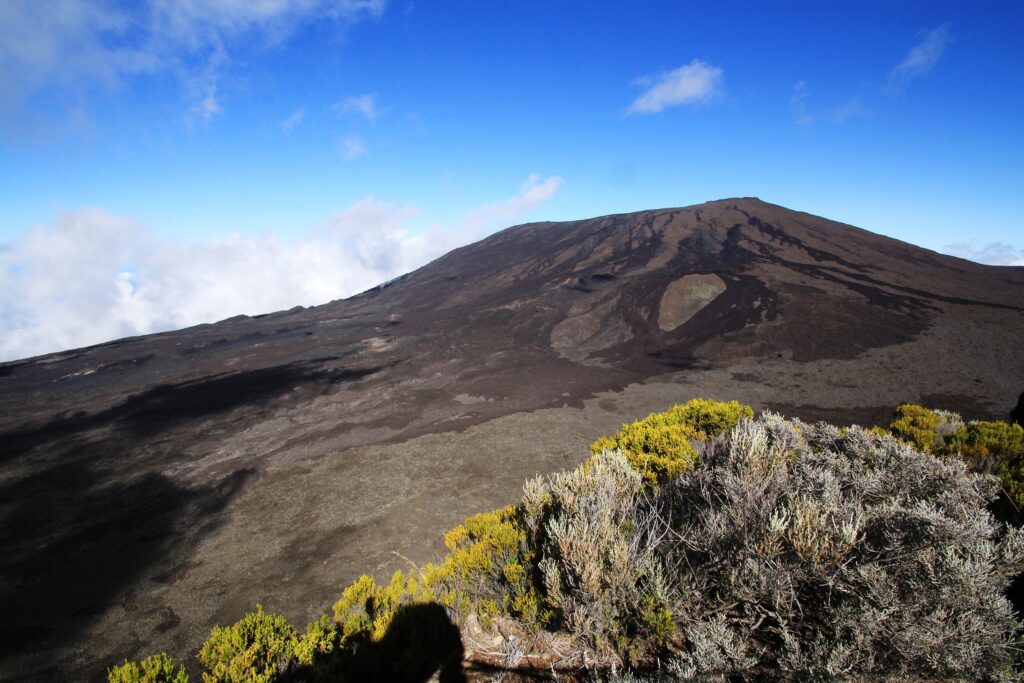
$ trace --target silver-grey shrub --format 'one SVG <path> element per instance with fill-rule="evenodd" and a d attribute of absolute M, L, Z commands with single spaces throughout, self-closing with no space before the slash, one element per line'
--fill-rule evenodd
<path fill-rule="evenodd" d="M 672 602 L 649 531 L 662 525 L 649 501 L 642 477 L 618 451 L 596 456 L 584 467 L 555 475 L 546 482 L 537 479 L 526 486 L 522 505 L 528 528 L 537 547 L 538 567 L 542 578 L 546 604 L 558 614 L 563 627 L 583 641 L 597 655 L 618 664 L 621 654 L 633 659 L 645 656 L 648 650 L 664 641 L 673 629 L 668 605 Z"/>
<path fill-rule="evenodd" d="M 740 424 L 727 441 L 704 451 L 702 465 L 662 488 L 659 503 L 669 514 L 670 538 L 659 547 L 673 585 L 683 596 L 675 616 L 684 633 L 716 633 L 723 646 L 717 657 L 700 656 L 693 646 L 708 639 L 691 637 L 676 658 L 677 665 L 692 674 L 740 672 L 754 667 L 802 676 L 999 677 L 1009 675 L 1013 655 L 1012 644 L 1019 625 L 1003 593 L 1013 575 L 1020 571 L 1024 545 L 1020 531 L 1002 531 L 984 507 L 996 494 L 996 479 L 969 473 L 962 462 L 925 455 L 900 442 L 856 428 L 841 430 L 826 424 L 806 425 L 769 414 Z"/>
<path fill-rule="evenodd" d="M 892 438 L 855 428 L 844 430 L 825 424 L 809 425 L 767 413 L 754 420 L 743 420 L 729 436 L 701 446 L 699 465 L 654 491 L 646 488 L 620 455 L 606 451 L 580 470 L 529 484 L 523 502 L 530 543 L 543 577 L 547 603 L 562 615 L 562 626 L 598 652 L 614 652 L 613 662 L 656 663 L 682 678 L 778 676 L 796 678 L 1013 678 L 1014 647 L 1020 626 L 1003 591 L 1024 566 L 1024 534 L 1001 528 L 985 509 L 998 487 L 994 477 L 970 473 L 961 461 L 925 455 Z"/>

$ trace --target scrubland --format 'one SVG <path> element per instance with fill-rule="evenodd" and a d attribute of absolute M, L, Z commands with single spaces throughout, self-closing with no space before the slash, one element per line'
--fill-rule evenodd
<path fill-rule="evenodd" d="M 956 413 L 902 404 L 887 427 L 860 428 L 806 423 L 738 404 L 697 399 L 630 424 L 593 444 L 591 457 L 578 468 L 526 482 L 519 504 L 473 516 L 443 537 L 448 554 L 438 562 L 397 572 L 385 584 L 365 575 L 344 589 L 330 612 L 300 629 L 258 605 L 234 625 L 215 628 L 197 655 L 206 682 L 463 680 L 464 665 L 622 680 L 686 680 L 736 676 L 768 679 L 879 678 L 1016 680 L 1022 677 L 1018 645 L 1022 626 L 1006 592 L 1024 566 L 1024 534 L 1017 525 L 1017 507 L 1024 504 L 1024 428 L 1004 422 L 963 421 Z M 188 681 L 187 673 L 162 653 L 110 668 L 110 683 Z"/>

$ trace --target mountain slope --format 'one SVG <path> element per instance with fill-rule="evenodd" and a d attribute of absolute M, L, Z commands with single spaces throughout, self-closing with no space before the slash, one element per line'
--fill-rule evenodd
<path fill-rule="evenodd" d="M 514 500 L 524 478 L 577 463 L 588 441 L 627 420 L 699 394 L 734 399 L 808 418 L 877 422 L 900 401 L 923 401 L 978 417 L 1003 417 L 1024 385 L 1024 361 L 1016 348 L 1024 334 L 1024 270 L 978 265 L 754 199 L 729 199 L 691 207 L 514 227 L 457 250 L 402 278 L 347 300 L 143 337 L 0 365 L 0 539 L 7 551 L 0 561 L 0 610 L 17 616 L 5 623 L 0 677 L 27 677 L 46 662 L 56 680 L 79 666 L 94 674 L 120 657 L 166 648 L 180 654 L 195 648 L 212 624 L 229 622 L 259 599 L 298 622 L 317 611 L 344 582 L 365 571 L 385 572 L 401 563 L 394 551 L 419 562 L 434 556 L 436 535 L 469 513 Z"/>

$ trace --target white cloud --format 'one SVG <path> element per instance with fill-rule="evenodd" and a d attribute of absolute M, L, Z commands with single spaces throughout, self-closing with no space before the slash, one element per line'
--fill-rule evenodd
<path fill-rule="evenodd" d="M 371 121 L 375 120 L 380 114 L 376 100 L 376 95 L 371 93 L 354 96 L 349 96 L 334 105 L 337 110 L 346 113 L 353 113 L 358 114 Z"/>
<path fill-rule="evenodd" d="M 707 102 L 719 94 L 722 86 L 722 68 L 710 66 L 695 58 L 691 63 L 654 78 L 647 77 L 637 81 L 650 86 L 629 106 L 628 113 L 640 113 L 647 114 L 660 112 L 668 107 L 691 103 Z"/>
<path fill-rule="evenodd" d="M 334 21 L 340 29 L 366 17 L 379 17 L 384 10 L 385 0 L 143 0 L 136 2 L 64 0 L 5 0 L 0 3 L 0 105 L 11 111 L 37 93 L 50 89 L 59 94 L 73 93 L 83 98 L 97 89 L 122 87 L 141 74 L 171 75 L 180 79 L 190 100 L 189 109 L 202 118 L 220 112 L 215 93 L 222 70 L 232 63 L 232 50 L 279 44 L 289 39 L 299 26 L 318 20 Z"/>
<path fill-rule="evenodd" d="M 339 146 L 339 151 L 342 157 L 347 160 L 353 160 L 368 155 L 369 151 L 367 146 L 359 136 L 350 134 L 343 139 Z"/>
<path fill-rule="evenodd" d="M 1024 250 L 1002 242 L 993 242 L 986 244 L 981 244 L 976 243 L 955 243 L 944 246 L 942 252 L 963 258 L 979 263 L 991 265 L 1016 266 L 1024 266 Z"/>
<path fill-rule="evenodd" d="M 305 115 L 305 109 L 300 107 L 287 118 L 279 123 L 282 130 L 286 133 L 290 133 L 292 129 L 304 119 Z"/>
<path fill-rule="evenodd" d="M 940 27 L 927 32 L 919 43 L 912 48 L 902 62 L 891 70 L 889 83 L 891 89 L 900 89 L 913 78 L 924 75 L 931 71 L 937 63 L 952 40 L 947 24 Z"/>
<path fill-rule="evenodd" d="M 529 176 L 515 195 L 505 200 L 484 205 L 466 212 L 463 222 L 472 232 L 477 233 L 491 229 L 497 226 L 506 226 L 526 215 L 533 207 L 551 198 L 564 183 L 563 177 L 551 176 L 542 180 L 539 176 L 534 174 Z"/>
<path fill-rule="evenodd" d="M 368 197 L 331 216 L 299 238 L 284 241 L 272 235 L 252 236 L 229 234 L 199 244 L 165 237 L 127 217 L 94 207 L 58 212 L 51 227 L 33 227 L 17 240 L 0 245 L 0 360 L 9 360 L 88 345 L 126 336 L 163 331 L 222 319 L 242 313 L 253 314 L 317 304 L 352 295 L 414 269 L 480 235 L 473 230 L 484 227 L 504 227 L 501 221 L 512 220 L 552 196 L 562 183 L 561 178 L 530 178 L 512 199 L 467 211 L 458 231 L 437 227 L 417 233 L 407 228 L 417 211 Z"/>

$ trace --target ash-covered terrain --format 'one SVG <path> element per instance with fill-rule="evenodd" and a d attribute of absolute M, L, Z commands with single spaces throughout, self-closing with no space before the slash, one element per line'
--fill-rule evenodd
<path fill-rule="evenodd" d="M 299 624 L 318 614 L 360 573 L 383 574 L 441 555 L 440 534 L 468 515 L 515 501 L 525 479 L 580 463 L 590 441 L 627 421 L 697 396 L 737 400 L 797 417 L 863 424 L 885 423 L 896 404 L 908 401 L 960 411 L 968 418 L 1005 418 L 1024 386 L 1024 269 L 983 266 L 753 199 L 730 199 L 689 207 L 509 228 L 372 291 L 321 306 L 230 320 L 0 365 L 0 667 L 0 680 L 102 680 L 106 666 L 164 649 L 183 662 L 205 639 L 212 625 L 231 623 L 257 602 Z"/>

